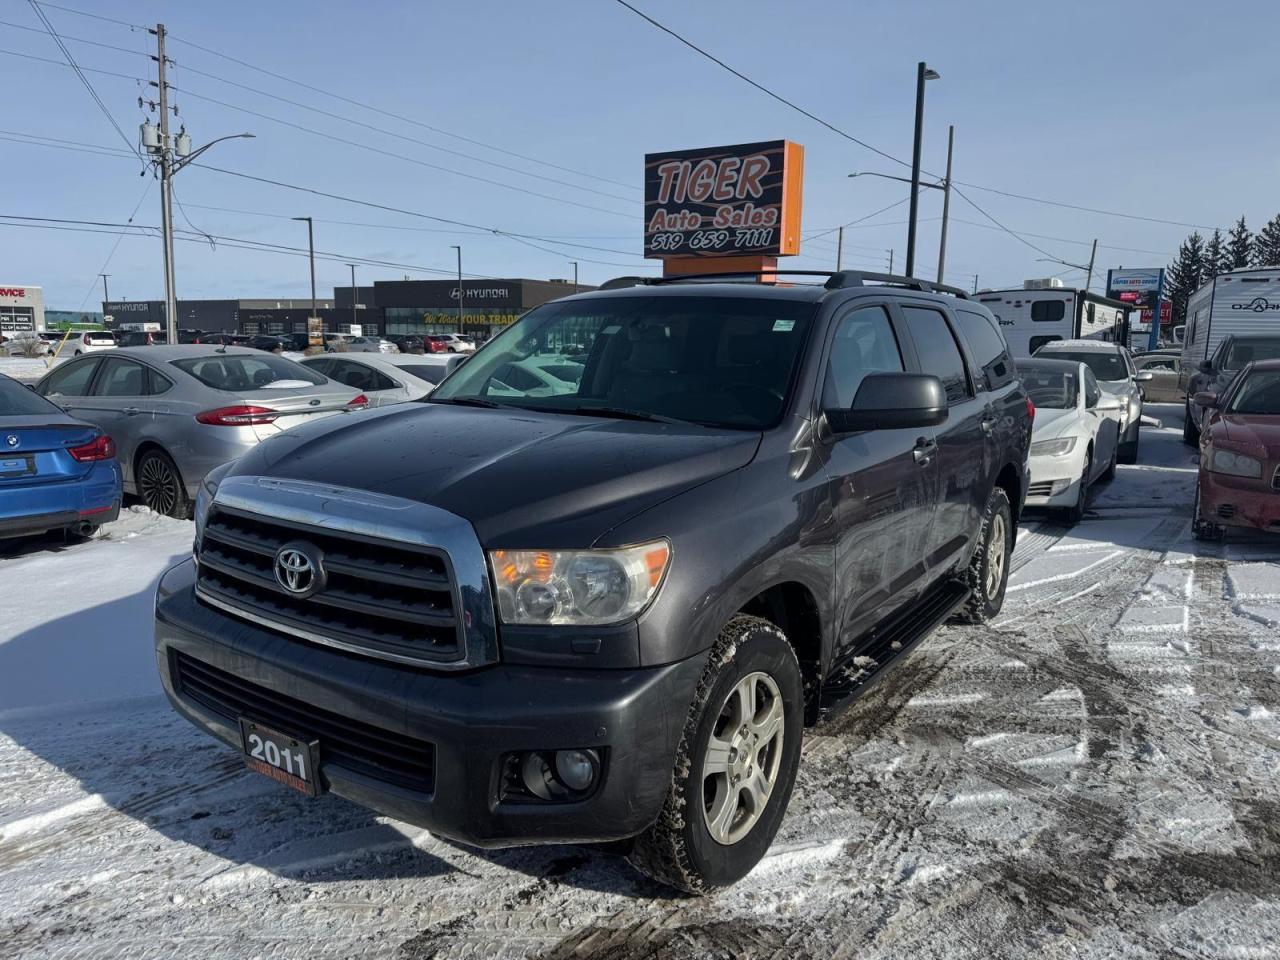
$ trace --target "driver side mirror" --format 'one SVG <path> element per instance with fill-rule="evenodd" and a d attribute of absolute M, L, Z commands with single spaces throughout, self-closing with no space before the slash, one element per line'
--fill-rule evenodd
<path fill-rule="evenodd" d="M 1137 371 L 1134 377 L 1135 382 L 1148 382 L 1154 379 L 1154 373 L 1147 370 Z"/>
<path fill-rule="evenodd" d="M 1119 397 L 1107 394 L 1103 394 L 1098 401 L 1093 404 L 1093 408 L 1103 412 L 1112 412 L 1122 410 L 1125 406 L 1125 402 Z"/>
<path fill-rule="evenodd" d="M 863 379 L 849 409 L 826 409 L 824 415 L 830 429 L 837 435 L 880 429 L 914 428 L 939 425 L 944 422 L 948 415 L 945 391 L 939 378 L 933 375 L 909 373 L 873 373 Z"/>
<path fill-rule="evenodd" d="M 1219 399 L 1217 394 L 1209 391 L 1200 391 L 1194 394 L 1193 399 L 1194 403 L 1204 409 L 1213 409 L 1218 407 L 1219 403 Z"/>
<path fill-rule="evenodd" d="M 1213 365 L 1211 361 L 1206 359 L 1199 364 L 1198 367 L 1199 371 L 1205 373 L 1213 373 Z"/>

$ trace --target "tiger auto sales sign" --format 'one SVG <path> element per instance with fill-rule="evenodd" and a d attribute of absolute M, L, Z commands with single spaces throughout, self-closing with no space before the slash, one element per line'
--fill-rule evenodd
<path fill-rule="evenodd" d="M 799 253 L 801 195 L 803 176 L 803 146 L 781 140 L 652 154 L 645 157 L 645 257 L 654 258 L 717 257 L 738 255 L 777 256 Z"/>

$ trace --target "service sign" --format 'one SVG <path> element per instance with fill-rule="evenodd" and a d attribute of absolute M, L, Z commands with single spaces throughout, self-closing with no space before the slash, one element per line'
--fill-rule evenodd
<path fill-rule="evenodd" d="M 649 154 L 645 157 L 645 257 L 656 258 L 793 255 L 799 252 L 801 195 L 803 175 L 803 146 L 787 141 L 774 141 Z"/>

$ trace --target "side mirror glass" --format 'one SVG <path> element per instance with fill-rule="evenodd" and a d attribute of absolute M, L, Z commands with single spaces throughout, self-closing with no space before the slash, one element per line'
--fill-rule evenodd
<path fill-rule="evenodd" d="M 1199 391 L 1193 395 L 1193 401 L 1203 409 L 1210 409 L 1217 408 L 1219 404 L 1218 395 L 1215 393 L 1207 391 Z"/>
<path fill-rule="evenodd" d="M 849 409 L 829 409 L 824 411 L 828 426 L 836 435 L 879 429 L 917 428 L 941 424 L 947 419 L 947 405 L 945 391 L 939 378 L 933 375 L 908 373 L 875 373 L 864 377 Z"/>

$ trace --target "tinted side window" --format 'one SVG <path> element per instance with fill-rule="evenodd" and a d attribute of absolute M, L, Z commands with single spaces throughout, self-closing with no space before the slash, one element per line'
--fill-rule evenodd
<path fill-rule="evenodd" d="M 954 310 L 958 326 L 982 372 L 986 390 L 995 390 L 1012 381 L 1016 373 L 1005 340 L 986 315 L 958 307 Z"/>
<path fill-rule="evenodd" d="M 903 310 L 920 362 L 922 372 L 935 375 L 941 379 L 949 404 L 961 403 L 970 396 L 966 370 L 961 352 L 949 325 L 941 311 L 904 305 Z"/>
<path fill-rule="evenodd" d="M 832 343 L 823 395 L 823 406 L 827 409 L 849 409 L 864 376 L 876 372 L 902 372 L 904 368 L 899 347 L 888 316 L 883 306 L 858 308 L 840 320 Z"/>
<path fill-rule="evenodd" d="M 149 382 L 148 391 L 150 395 L 160 395 L 165 393 L 173 387 L 173 381 L 156 371 L 148 368 L 148 380 Z"/>
<path fill-rule="evenodd" d="M 1031 306 L 1031 320 L 1036 321 L 1058 321 L 1065 318 L 1065 302 L 1058 300 L 1050 301 L 1034 301 Z"/>
<path fill-rule="evenodd" d="M 86 395 L 94 371 L 101 361 L 97 359 L 65 365 L 54 372 L 40 391 L 44 396 L 81 397 Z"/>
<path fill-rule="evenodd" d="M 1101 396 L 1101 392 L 1094 374 L 1086 366 L 1084 375 L 1085 381 L 1085 400 L 1087 408 L 1095 408 L 1100 400 Z"/>
<path fill-rule="evenodd" d="M 101 376 L 99 376 L 93 392 L 96 397 L 137 397 L 146 395 L 147 387 L 145 371 L 140 363 L 118 358 L 105 359 Z"/>

